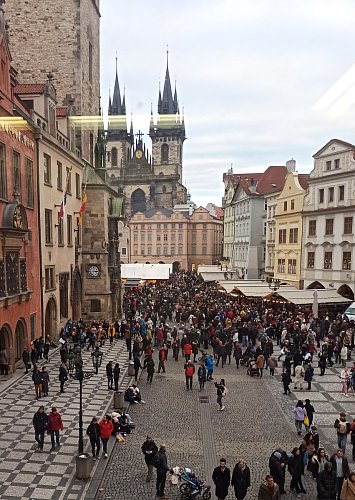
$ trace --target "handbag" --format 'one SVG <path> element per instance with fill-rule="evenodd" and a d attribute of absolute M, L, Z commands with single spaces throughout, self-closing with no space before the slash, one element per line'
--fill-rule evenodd
<path fill-rule="evenodd" d="M 309 427 L 309 418 L 307 415 L 304 417 L 304 421 L 303 422 L 306 427 Z"/>

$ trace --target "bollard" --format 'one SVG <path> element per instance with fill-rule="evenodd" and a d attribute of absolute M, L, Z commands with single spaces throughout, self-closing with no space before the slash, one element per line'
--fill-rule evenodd
<path fill-rule="evenodd" d="M 114 409 L 120 409 L 122 410 L 124 406 L 124 396 L 123 392 L 115 392 L 114 395 Z"/>
<path fill-rule="evenodd" d="M 135 374 L 134 367 L 134 363 L 133 361 L 129 361 L 128 370 L 128 376 L 134 376 Z"/>
<path fill-rule="evenodd" d="M 90 478 L 90 475 L 92 466 L 92 462 L 88 453 L 84 453 L 76 456 L 76 477 L 79 479 L 85 479 L 85 480 Z"/>

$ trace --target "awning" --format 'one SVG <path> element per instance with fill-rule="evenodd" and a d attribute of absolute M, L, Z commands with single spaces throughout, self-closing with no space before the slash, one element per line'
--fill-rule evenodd
<path fill-rule="evenodd" d="M 279 290 L 275 293 L 269 293 L 266 299 L 270 299 L 277 298 L 283 299 L 296 305 L 309 305 L 313 304 L 314 296 L 314 289 L 306 289 L 304 290 Z M 337 293 L 337 291 L 332 289 L 318 289 L 317 292 L 318 300 L 318 304 L 347 303 L 352 302 L 351 300 L 344 297 Z"/>
<path fill-rule="evenodd" d="M 121 264 L 121 274 L 122 278 L 130 279 L 157 280 L 168 280 L 171 272 L 172 272 L 172 264 L 154 264 L 136 263 L 131 264 Z"/>
<path fill-rule="evenodd" d="M 257 280 L 240 280 L 236 281 L 219 281 L 218 288 L 226 291 L 226 293 L 239 293 L 243 295 L 248 298 L 258 297 L 263 298 L 267 296 L 271 293 L 270 289 L 268 285 L 265 281 Z M 297 289 L 289 285 L 282 285 L 279 289 L 286 289 L 290 291 L 297 291 Z"/>
<path fill-rule="evenodd" d="M 200 275 L 204 282 L 208 282 L 224 280 L 225 278 L 224 272 L 220 271 L 216 271 L 218 272 L 201 272 Z"/>
<path fill-rule="evenodd" d="M 124 285 L 126 287 L 137 287 L 140 283 L 140 278 L 130 278 L 132 279 L 127 278 Z"/>

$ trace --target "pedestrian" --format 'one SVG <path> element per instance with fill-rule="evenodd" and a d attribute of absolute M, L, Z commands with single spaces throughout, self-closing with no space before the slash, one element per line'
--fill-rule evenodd
<path fill-rule="evenodd" d="M 51 437 L 51 442 L 52 446 L 51 451 L 55 451 L 55 445 L 60 448 L 60 436 L 59 431 L 63 431 L 63 425 L 62 418 L 60 414 L 57 410 L 55 406 L 52 406 L 51 412 L 49 413 L 48 418 L 49 422 L 48 427 L 48 432 L 50 433 Z"/>
<path fill-rule="evenodd" d="M 355 472 L 351 472 L 348 477 L 344 482 L 342 487 L 340 496 L 340 500 L 355 500 Z"/>
<path fill-rule="evenodd" d="M 44 358 L 48 361 L 49 357 L 49 353 L 50 345 L 48 338 L 46 338 L 43 348 L 43 354 Z"/>
<path fill-rule="evenodd" d="M 200 391 L 204 390 L 205 383 L 207 378 L 207 371 L 205 365 L 202 363 L 201 363 L 198 369 L 197 375 L 198 377 L 199 385 L 199 389 Z"/>
<path fill-rule="evenodd" d="M 251 476 L 249 467 L 246 464 L 245 460 L 239 459 L 237 463 L 234 468 L 231 481 L 231 484 L 234 488 L 236 500 L 244 500 L 251 485 Z"/>
<path fill-rule="evenodd" d="M 186 364 L 184 366 L 185 373 L 186 387 L 187 390 L 192 390 L 193 376 L 195 372 L 195 367 L 191 360 L 188 360 Z"/>
<path fill-rule="evenodd" d="M 159 350 L 158 356 L 159 358 L 158 369 L 157 373 L 160 373 L 160 370 L 162 370 L 164 374 L 166 372 L 165 368 L 166 352 L 164 344 Z"/>
<path fill-rule="evenodd" d="M 32 348 L 31 350 L 30 357 L 33 368 L 33 370 L 36 365 L 37 352 L 32 342 Z"/>
<path fill-rule="evenodd" d="M 87 429 L 86 433 L 89 437 L 92 450 L 93 460 L 99 459 L 100 445 L 100 439 L 101 433 L 100 426 L 96 417 L 93 417 Z"/>
<path fill-rule="evenodd" d="M 348 387 L 351 377 L 351 375 L 347 368 L 346 367 L 341 371 L 340 375 L 341 387 L 341 393 L 345 395 L 343 396 L 349 397 L 348 392 Z"/>
<path fill-rule="evenodd" d="M 282 373 L 282 380 L 284 391 L 284 395 L 291 394 L 291 392 L 289 386 L 292 382 L 290 369 L 288 369 Z"/>
<path fill-rule="evenodd" d="M 320 356 L 319 360 L 318 365 L 320 369 L 320 376 L 324 376 L 327 364 L 327 356 L 324 352 L 320 354 Z"/>
<path fill-rule="evenodd" d="M 149 359 L 148 359 L 146 363 L 147 375 L 147 383 L 149 382 L 151 385 L 152 383 L 153 377 L 155 370 L 155 364 L 153 359 L 151 358 Z"/>
<path fill-rule="evenodd" d="M 207 371 L 207 381 L 213 380 L 214 363 L 214 359 L 212 354 L 206 357 L 205 364 Z"/>
<path fill-rule="evenodd" d="M 106 366 L 106 373 L 108 386 L 108 390 L 113 390 L 113 362 L 111 361 L 109 361 Z"/>
<path fill-rule="evenodd" d="M 180 346 L 180 342 L 179 338 L 176 338 L 173 342 L 172 346 L 173 358 L 176 360 L 174 361 L 178 361 Z"/>
<path fill-rule="evenodd" d="M 61 363 L 59 370 L 60 391 L 62 393 L 64 393 L 64 385 L 67 380 L 68 380 L 68 373 L 66 367 L 67 366 L 63 363 Z"/>
<path fill-rule="evenodd" d="M 292 451 L 292 455 L 288 462 L 288 469 L 292 477 L 290 487 L 291 491 L 295 489 L 298 497 L 301 497 L 300 493 L 306 493 L 302 483 L 302 475 L 304 475 L 304 465 L 303 458 L 298 447 L 294 447 Z"/>
<path fill-rule="evenodd" d="M 113 430 L 113 424 L 110 416 L 109 415 L 105 415 L 99 424 L 100 430 L 100 436 L 103 447 L 104 458 L 108 458 L 107 448 L 108 442 Z"/>
<path fill-rule="evenodd" d="M 263 354 L 262 353 L 258 355 L 255 362 L 255 368 L 257 369 L 259 378 L 262 378 L 263 374 L 263 371 L 265 362 L 265 358 Z"/>
<path fill-rule="evenodd" d="M 311 427 L 314 421 L 314 416 L 315 410 L 313 405 L 311 404 L 309 399 L 307 399 L 306 398 L 304 407 L 305 407 L 307 413 L 309 424 Z M 307 430 L 308 432 L 308 429 Z"/>
<path fill-rule="evenodd" d="M 346 363 L 348 358 L 348 350 L 347 346 L 343 345 L 340 351 L 340 355 L 342 367 L 344 368 L 346 367 Z"/>
<path fill-rule="evenodd" d="M 311 390 L 311 385 L 314 373 L 314 369 L 311 364 L 308 364 L 307 369 L 306 367 L 304 378 L 305 382 L 307 382 L 308 386 L 307 385 L 307 390 Z"/>
<path fill-rule="evenodd" d="M 185 359 L 186 363 L 190 360 L 192 352 L 192 346 L 189 341 L 188 342 L 184 344 L 183 348 L 184 356 L 185 354 Z"/>
<path fill-rule="evenodd" d="M 44 406 L 40 406 L 38 410 L 33 417 L 33 424 L 35 432 L 35 440 L 37 441 L 38 445 L 37 451 L 43 452 L 44 440 L 45 433 L 48 427 L 49 420 L 47 415 L 44 410 Z"/>
<path fill-rule="evenodd" d="M 323 471 L 319 473 L 317 484 L 318 497 L 321 499 L 332 500 L 336 500 L 337 490 L 338 492 L 337 481 L 337 474 L 330 462 L 326 462 Z M 349 497 L 343 497 L 347 500 L 349 500 Z"/>
<path fill-rule="evenodd" d="M 295 424 L 297 433 L 300 437 L 302 430 L 302 425 L 304 422 L 304 420 L 307 415 L 306 409 L 304 408 L 303 401 L 299 399 L 293 411 L 295 420 Z"/>
<path fill-rule="evenodd" d="M 326 463 L 329 462 L 329 458 L 325 451 L 325 449 L 320 447 L 318 450 L 317 454 L 312 457 L 311 462 L 311 467 L 312 477 L 317 480 L 321 472 L 323 472 Z"/>
<path fill-rule="evenodd" d="M 225 409 L 225 406 L 223 402 L 223 399 L 226 395 L 227 394 L 227 390 L 225 385 L 225 381 L 226 380 L 222 379 L 221 380 L 219 383 L 215 382 L 215 386 L 217 390 L 217 403 L 219 406 L 219 410 L 222 411 Z"/>
<path fill-rule="evenodd" d="M 142 369 L 142 367 L 139 356 L 137 355 L 135 356 L 134 357 L 134 367 L 135 379 L 136 383 L 138 381 L 138 377 L 139 369 Z"/>
<path fill-rule="evenodd" d="M 167 463 L 166 448 L 166 444 L 161 444 L 158 453 L 156 465 L 157 470 L 157 474 L 156 487 L 157 492 L 156 496 L 164 500 L 166 500 L 169 498 L 164 494 L 166 479 L 166 475 L 169 469 Z"/>
<path fill-rule="evenodd" d="M 144 455 L 145 462 L 147 466 L 148 471 L 147 473 L 146 482 L 150 482 L 152 478 L 153 470 L 154 466 L 153 463 L 156 455 L 158 451 L 158 448 L 156 444 L 151 437 L 151 436 L 148 435 L 145 442 L 143 444 L 141 448 L 142 452 Z"/>
<path fill-rule="evenodd" d="M 258 500 L 281 500 L 280 492 L 278 486 L 274 481 L 273 477 L 270 475 L 265 476 L 265 480 L 261 483 L 258 494 Z"/>
<path fill-rule="evenodd" d="M 236 364 L 237 369 L 239 369 L 240 360 L 242 357 L 242 350 L 240 344 L 237 342 L 235 342 L 234 347 L 233 357 L 235 358 Z"/>
<path fill-rule="evenodd" d="M 215 494 L 218 500 L 224 500 L 228 495 L 228 491 L 231 479 L 230 469 L 226 467 L 226 459 L 221 457 L 219 465 L 214 470 L 212 476 L 213 481 L 216 487 L 215 490 Z"/>
<path fill-rule="evenodd" d="M 32 378 L 34 385 L 36 397 L 37 400 L 41 398 L 42 388 L 42 372 L 40 371 L 38 366 L 35 366 L 34 370 L 33 371 Z"/>
<path fill-rule="evenodd" d="M 339 448 L 336 452 L 330 459 L 333 469 L 336 473 L 337 479 L 337 491 L 339 499 L 342 488 L 344 480 L 347 479 L 350 474 L 350 471 L 348 461 L 344 454 L 343 450 Z"/>
<path fill-rule="evenodd" d="M 4 347 L 0 349 L 0 374 L 3 375 L 8 375 L 8 358 L 6 349 Z"/>
<path fill-rule="evenodd" d="M 113 370 L 114 385 L 114 389 L 116 393 L 118 390 L 119 379 L 120 373 L 120 368 L 119 363 L 116 363 Z"/>
<path fill-rule="evenodd" d="M 347 436 L 350 432 L 350 423 L 346 421 L 346 416 L 345 412 L 340 412 L 339 417 L 335 420 L 334 425 L 334 427 L 337 431 L 338 448 L 340 448 L 345 454 L 347 441 Z"/>
<path fill-rule="evenodd" d="M 278 485 L 280 494 L 285 494 L 285 487 L 284 489 L 285 481 L 285 469 L 288 459 L 287 455 L 281 453 L 282 452 L 276 450 L 271 456 L 269 460 L 269 465 L 270 473 L 274 480 L 277 485 Z"/>
<path fill-rule="evenodd" d="M 278 362 L 276 356 L 272 354 L 268 360 L 268 365 L 270 372 L 270 376 L 274 376 L 275 372 L 275 370 L 278 366 Z"/>
<path fill-rule="evenodd" d="M 295 367 L 295 371 L 294 390 L 297 389 L 298 385 L 300 386 L 300 390 L 302 390 L 303 386 L 303 381 L 305 373 L 304 369 L 302 365 L 298 365 Z"/>
<path fill-rule="evenodd" d="M 22 358 L 24 365 L 25 369 L 25 373 L 27 374 L 29 370 L 30 366 L 31 368 L 30 361 L 30 357 L 29 352 L 27 348 L 25 348 L 22 353 Z"/>
<path fill-rule="evenodd" d="M 48 396 L 49 387 L 49 383 L 50 379 L 48 371 L 46 367 L 44 366 L 42 369 L 42 393 L 44 397 L 47 396 Z"/>

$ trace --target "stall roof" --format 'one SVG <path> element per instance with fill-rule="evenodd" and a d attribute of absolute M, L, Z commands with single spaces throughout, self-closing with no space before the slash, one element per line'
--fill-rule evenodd
<path fill-rule="evenodd" d="M 213 272 L 200 272 L 200 274 L 204 282 L 207 282 L 224 280 L 225 278 L 224 272 L 220 271 L 215 271 Z"/>
<path fill-rule="evenodd" d="M 217 272 L 221 272 L 221 269 L 220 265 L 199 265 L 198 268 L 198 273 L 208 273 Z"/>
<path fill-rule="evenodd" d="M 265 297 L 271 293 L 270 289 L 268 285 L 265 281 L 257 280 L 240 280 L 236 281 L 219 281 L 219 288 L 223 289 L 228 293 L 237 293 L 239 292 L 245 296 L 249 298 L 256 297 Z M 289 285 L 281 285 L 281 290 L 286 289 L 290 291 L 297 290 L 297 289 Z"/>
<path fill-rule="evenodd" d="M 279 290 L 275 293 L 269 293 L 268 295 L 273 297 L 277 296 L 282 299 L 286 300 L 296 305 L 304 305 L 313 304 L 314 298 L 314 289 L 296 290 Z M 317 289 L 318 304 L 345 303 L 351 302 L 351 300 L 344 297 L 337 293 L 337 291 L 332 289 Z"/>
<path fill-rule="evenodd" d="M 132 279 L 155 280 L 168 280 L 171 272 L 172 272 L 172 264 L 154 264 L 137 263 L 133 264 L 121 264 L 121 277 L 125 279 Z"/>

